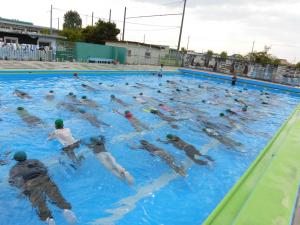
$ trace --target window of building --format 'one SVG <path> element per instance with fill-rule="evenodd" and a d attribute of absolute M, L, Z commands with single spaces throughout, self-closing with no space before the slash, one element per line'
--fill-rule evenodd
<path fill-rule="evenodd" d="M 130 57 L 132 55 L 132 51 L 130 50 L 128 50 L 128 56 Z"/>
<path fill-rule="evenodd" d="M 151 53 L 149 52 L 145 52 L 145 58 L 151 58 Z"/>
<path fill-rule="evenodd" d="M 0 25 L 0 28 L 3 29 L 10 30 L 12 28 L 8 27 L 10 26 Z"/>
<path fill-rule="evenodd" d="M 51 45 L 51 43 L 49 42 L 38 42 L 38 45 L 41 47 L 46 47 L 46 46 L 50 47 Z"/>
<path fill-rule="evenodd" d="M 18 42 L 18 38 L 12 37 L 4 37 L 4 42 L 7 43 L 13 43 L 17 44 Z"/>

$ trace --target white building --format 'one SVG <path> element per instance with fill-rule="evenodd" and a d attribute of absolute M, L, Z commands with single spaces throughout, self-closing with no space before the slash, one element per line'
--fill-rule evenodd
<path fill-rule="evenodd" d="M 169 51 L 169 48 L 166 46 L 155 45 L 143 43 L 128 41 L 107 41 L 106 40 L 105 45 L 111 46 L 122 47 L 127 48 L 128 52 L 127 53 L 127 64 L 131 64 L 136 65 L 140 64 L 149 65 L 159 65 L 161 61 L 161 59 L 165 58 Z"/>

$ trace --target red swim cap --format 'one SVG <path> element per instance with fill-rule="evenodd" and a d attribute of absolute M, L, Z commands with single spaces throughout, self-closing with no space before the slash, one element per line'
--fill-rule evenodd
<path fill-rule="evenodd" d="M 125 114 L 125 117 L 128 119 L 132 118 L 133 116 L 131 112 L 129 112 Z"/>

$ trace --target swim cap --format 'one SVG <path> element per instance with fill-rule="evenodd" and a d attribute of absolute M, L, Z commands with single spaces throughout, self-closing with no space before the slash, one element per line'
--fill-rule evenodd
<path fill-rule="evenodd" d="M 158 89 L 157 93 L 161 93 L 160 89 L 159 91 Z"/>
<path fill-rule="evenodd" d="M 248 106 L 244 106 L 242 109 L 242 111 L 245 111 L 243 112 L 247 111 Z"/>
<path fill-rule="evenodd" d="M 198 85 L 198 88 L 201 88 L 201 85 Z"/>
<path fill-rule="evenodd" d="M 103 85 L 102 84 L 100 81 L 99 85 Z"/>
<path fill-rule="evenodd" d="M 177 92 L 181 91 L 181 90 L 177 88 L 176 91 L 179 91 Z"/>
<path fill-rule="evenodd" d="M 76 76 L 79 74 L 75 73 L 72 75 Z"/>
<path fill-rule="evenodd" d="M 220 113 L 219 115 L 220 117 L 224 117 L 226 115 L 224 113 Z"/>
<path fill-rule="evenodd" d="M 87 99 L 87 96 L 82 96 L 82 99 Z"/>
<path fill-rule="evenodd" d="M 171 81 L 168 80 L 165 82 L 169 83 Z"/>
<path fill-rule="evenodd" d="M 139 95 L 143 95 L 142 91 L 140 94 L 139 92 Z"/>
<path fill-rule="evenodd" d="M 125 117 L 128 119 L 132 118 L 133 116 L 131 112 L 129 111 L 125 111 Z"/>
<path fill-rule="evenodd" d="M 112 95 L 109 97 L 114 98 L 115 98 L 115 95 Z"/>
<path fill-rule="evenodd" d="M 159 106 L 163 106 L 165 104 L 160 103 Z"/>
<path fill-rule="evenodd" d="M 79 112 L 83 114 L 87 112 L 86 111 L 82 109 L 80 109 Z"/>
<path fill-rule="evenodd" d="M 72 96 L 74 95 L 73 92 L 68 92 L 70 93 L 67 95 Z"/>
<path fill-rule="evenodd" d="M 84 87 L 88 86 L 86 84 L 82 84 L 83 88 Z"/>
<path fill-rule="evenodd" d="M 25 152 L 23 151 L 19 151 L 15 153 L 13 158 L 15 158 L 13 159 L 19 162 L 25 161 L 27 158 L 27 156 Z"/>
<path fill-rule="evenodd" d="M 168 139 L 173 139 L 174 136 L 171 134 L 167 134 L 166 137 Z"/>
<path fill-rule="evenodd" d="M 57 119 L 55 122 L 55 127 L 58 129 L 62 129 L 64 126 L 63 120 L 61 119 Z"/>
<path fill-rule="evenodd" d="M 49 93 L 54 93 L 54 91 L 52 90 L 50 90 Z"/>
<path fill-rule="evenodd" d="M 170 98 L 169 100 L 174 101 L 174 98 Z"/>
<path fill-rule="evenodd" d="M 155 109 L 151 109 L 150 112 L 154 114 L 157 114 L 159 111 Z"/>
<path fill-rule="evenodd" d="M 19 107 L 16 109 L 20 111 L 23 110 L 25 109 L 22 107 Z"/>
<path fill-rule="evenodd" d="M 187 89 L 185 90 L 189 92 L 190 90 L 191 89 Z"/>
<path fill-rule="evenodd" d="M 202 103 L 206 103 L 206 100 L 202 100 Z"/>
<path fill-rule="evenodd" d="M 159 86 L 163 86 L 162 85 L 160 82 Z"/>
<path fill-rule="evenodd" d="M 129 83 L 126 83 L 126 85 L 129 85 Z"/>

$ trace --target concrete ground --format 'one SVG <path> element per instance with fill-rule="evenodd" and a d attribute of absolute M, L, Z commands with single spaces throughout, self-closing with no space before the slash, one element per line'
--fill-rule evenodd
<path fill-rule="evenodd" d="M 154 70 L 158 71 L 159 70 L 159 66 L 146 65 L 121 65 L 103 64 L 89 63 L 67 62 L 51 62 L 29 61 L 6 61 L 0 60 L 0 70 Z M 175 70 L 178 68 L 176 67 L 170 67 L 166 66 L 164 70 Z"/>

